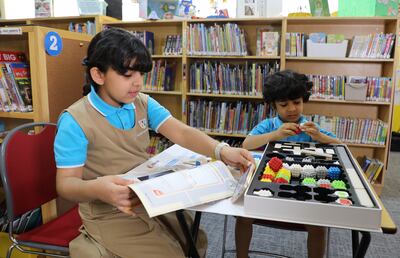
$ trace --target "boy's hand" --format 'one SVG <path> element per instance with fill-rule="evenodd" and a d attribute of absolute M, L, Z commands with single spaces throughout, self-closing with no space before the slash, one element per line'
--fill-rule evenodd
<path fill-rule="evenodd" d="M 294 123 L 283 123 L 282 125 L 276 132 L 278 139 L 276 140 L 280 140 L 284 138 L 298 134 L 300 128 L 298 124 Z"/>
<path fill-rule="evenodd" d="M 135 215 L 133 208 L 141 204 L 140 200 L 128 186 L 130 184 L 134 183 L 134 181 L 125 179 L 118 176 L 104 176 L 96 179 L 96 185 L 95 190 L 99 199 L 118 208 L 119 210 L 123 212 L 131 215 Z"/>
<path fill-rule="evenodd" d="M 244 172 L 251 164 L 255 165 L 255 163 L 254 159 L 249 151 L 241 148 L 237 148 L 231 147 L 226 146 L 221 149 L 221 160 L 227 164 L 234 167 L 239 168 L 241 172 Z"/>
<path fill-rule="evenodd" d="M 318 127 L 315 123 L 311 122 L 306 122 L 300 126 L 300 129 L 310 136 L 315 141 L 320 141 L 321 133 Z"/>

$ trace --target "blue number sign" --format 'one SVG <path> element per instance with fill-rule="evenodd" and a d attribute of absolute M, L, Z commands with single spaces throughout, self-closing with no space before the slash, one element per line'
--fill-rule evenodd
<path fill-rule="evenodd" d="M 45 49 L 47 53 L 48 54 L 52 56 L 56 56 L 60 54 L 62 50 L 63 47 L 62 40 L 59 34 L 55 32 L 48 32 L 45 37 Z"/>

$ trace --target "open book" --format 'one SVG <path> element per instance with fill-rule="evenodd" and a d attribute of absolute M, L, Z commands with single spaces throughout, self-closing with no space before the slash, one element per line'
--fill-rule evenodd
<path fill-rule="evenodd" d="M 178 210 L 218 200 L 232 196 L 237 183 L 227 166 L 223 162 L 218 161 L 202 164 L 202 162 L 206 162 L 206 158 L 203 156 L 186 149 L 178 145 L 174 145 L 161 153 L 153 157 L 141 165 L 123 175 L 124 178 L 134 179 L 136 182 L 129 186 L 139 197 L 149 216 L 152 217 Z"/>

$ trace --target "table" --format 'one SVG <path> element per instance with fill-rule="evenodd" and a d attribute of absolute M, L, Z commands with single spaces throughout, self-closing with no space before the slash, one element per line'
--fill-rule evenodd
<path fill-rule="evenodd" d="M 203 205 L 190 208 L 188 209 L 196 212 L 194 222 L 190 230 L 187 224 L 182 210 L 177 211 L 176 215 L 180 223 L 182 229 L 189 243 L 189 250 L 188 256 L 194 258 L 198 258 L 199 256 L 195 245 L 202 212 L 216 213 L 216 214 L 236 216 L 260 219 L 267 219 L 269 218 L 246 214 L 244 208 L 243 199 L 237 200 L 239 201 L 233 204 L 229 199 L 226 199 Z M 371 236 L 370 232 L 350 228 L 352 231 L 352 249 L 354 258 L 360 258 L 364 257 L 368 249 L 371 240 Z M 383 233 L 390 234 L 396 234 L 397 228 L 389 214 L 378 197 L 378 200 L 382 208 L 381 227 Z M 361 240 L 359 237 L 361 233 Z"/>

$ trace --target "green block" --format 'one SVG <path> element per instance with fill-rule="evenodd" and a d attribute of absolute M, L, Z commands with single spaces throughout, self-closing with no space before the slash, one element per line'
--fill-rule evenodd
<path fill-rule="evenodd" d="M 338 7 L 338 16 L 347 16 L 345 17 L 352 16 L 397 16 L 398 10 L 399 0 L 339 0 Z"/>

